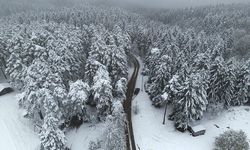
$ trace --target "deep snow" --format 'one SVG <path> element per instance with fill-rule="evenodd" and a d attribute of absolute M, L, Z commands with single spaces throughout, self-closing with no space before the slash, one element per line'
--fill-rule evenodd
<path fill-rule="evenodd" d="M 103 132 L 104 126 L 103 128 L 104 124 L 103 123 L 93 124 L 89 124 L 87 123 L 82 125 L 77 129 L 73 129 L 67 133 L 66 134 L 68 142 L 68 146 L 72 149 L 70 150 L 88 150 L 90 140 L 91 141 L 97 142 L 96 141 L 97 138 L 98 140 L 101 136 Z"/>
<path fill-rule="evenodd" d="M 167 150 L 165 149 L 174 150 L 209 150 L 213 149 L 215 137 L 227 130 L 231 129 L 240 130 L 240 129 L 246 132 L 250 139 L 250 131 L 249 127 L 250 123 L 250 107 L 246 106 L 234 107 L 224 112 L 217 117 L 212 117 L 208 114 L 205 114 L 204 118 L 198 123 L 203 125 L 206 129 L 205 135 L 196 137 L 192 137 L 189 132 L 181 133 L 175 130 L 173 122 L 166 119 L 166 124 L 164 125 L 162 124 L 163 120 L 164 108 L 159 109 L 154 107 L 149 99 L 147 94 L 143 88 L 138 95 L 134 98 L 133 105 L 133 109 L 137 104 L 138 113 L 132 115 L 134 133 L 135 137 L 135 141 L 137 145 L 137 150 Z M 142 75 L 138 75 L 137 86 L 139 88 L 143 87 L 143 83 L 146 81 L 147 77 L 143 77 L 143 82 L 142 79 Z M 141 62 L 140 72 L 143 67 Z M 169 114 L 169 110 L 168 108 L 167 114 Z M 220 127 L 218 129 L 216 125 Z"/>
<path fill-rule="evenodd" d="M 17 99 L 16 97 L 17 93 L 11 93 L 6 95 L 0 96 L 0 150 L 34 150 L 39 147 L 39 139 L 37 135 L 38 134 L 34 132 L 32 123 L 28 120 L 22 117 L 22 112 L 18 107 Z"/>

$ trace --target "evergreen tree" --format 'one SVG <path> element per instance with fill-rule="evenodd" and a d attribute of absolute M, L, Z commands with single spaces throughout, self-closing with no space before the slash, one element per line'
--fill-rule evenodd
<path fill-rule="evenodd" d="M 235 72 L 236 76 L 234 92 L 235 93 L 234 98 L 232 101 L 232 105 L 242 105 L 248 101 L 248 91 L 249 75 L 249 71 L 245 65 L 241 65 L 237 67 Z"/>
<path fill-rule="evenodd" d="M 125 125 L 125 115 L 123 110 L 123 106 L 121 102 L 119 101 L 117 101 L 113 103 L 112 110 L 112 115 L 109 115 L 106 120 L 105 127 L 104 138 L 105 136 L 104 145 L 104 149 L 115 150 L 124 150 L 126 149 Z"/>
<path fill-rule="evenodd" d="M 222 57 L 216 57 L 215 61 L 210 67 L 210 75 L 209 82 L 208 93 L 209 105 L 211 106 L 215 106 L 220 104 L 224 105 L 225 108 L 229 107 L 233 98 L 234 85 L 235 77 L 232 69 L 228 68 Z"/>
<path fill-rule="evenodd" d="M 131 48 L 131 42 L 129 34 L 127 32 L 123 31 L 122 30 L 118 25 L 115 25 L 113 30 L 114 38 L 116 46 L 120 48 L 125 52 L 129 52 L 129 51 Z"/>
<path fill-rule="evenodd" d="M 116 47 L 115 50 L 112 51 L 111 57 L 111 61 L 110 68 L 112 68 L 110 72 L 110 74 L 112 81 L 112 85 L 115 86 L 115 83 L 121 78 L 127 78 L 128 74 L 128 72 L 127 57 L 124 51 L 120 47 Z"/>
<path fill-rule="evenodd" d="M 207 95 L 206 90 L 203 84 L 203 79 L 199 73 L 192 73 L 188 67 L 189 66 L 184 66 L 183 68 L 183 72 L 178 79 L 177 82 L 180 82 L 177 85 L 176 89 L 178 90 L 173 92 L 176 93 L 175 98 L 176 98 L 173 102 L 174 108 L 173 113 L 174 111 L 174 115 L 173 117 L 175 121 L 175 124 L 177 129 L 186 130 L 190 122 L 195 121 L 193 120 L 201 119 L 208 103 L 207 100 Z"/>
<path fill-rule="evenodd" d="M 41 92 L 41 89 L 44 88 L 44 84 L 46 81 L 46 77 L 49 76 L 49 69 L 47 64 L 41 61 L 37 61 L 28 68 L 27 73 L 28 73 L 26 77 L 25 78 L 25 85 L 24 90 L 19 100 L 19 106 L 24 108 L 27 112 L 27 116 L 32 119 L 34 119 L 35 122 L 40 120 L 43 119 L 42 113 L 43 114 L 44 114 L 43 103 L 44 96 Z"/>
<path fill-rule="evenodd" d="M 125 78 L 120 78 L 122 79 L 118 80 L 115 86 L 114 93 L 114 97 L 115 97 L 122 102 L 126 99 L 126 95 L 127 83 L 127 79 Z"/>
<path fill-rule="evenodd" d="M 160 59 L 159 64 L 155 65 L 155 68 L 158 68 L 156 69 L 155 70 L 154 75 L 151 79 L 151 83 L 152 82 L 148 88 L 148 93 L 149 93 L 154 105 L 161 105 L 161 102 L 159 102 L 159 97 L 163 92 L 164 89 L 171 77 L 172 67 L 171 69 L 171 64 L 172 62 L 170 57 L 166 55 L 163 55 Z"/>
<path fill-rule="evenodd" d="M 86 120 L 89 118 L 87 118 L 88 116 L 86 108 L 86 103 L 88 99 L 89 95 L 90 88 L 89 88 L 88 84 L 87 84 L 80 80 L 75 81 L 77 82 L 71 83 L 70 82 L 70 87 L 68 95 L 68 100 L 69 98 L 70 103 L 67 107 L 68 112 L 66 113 L 70 114 L 71 117 L 76 116 L 77 116 L 79 120 L 83 120 L 82 119 Z"/>
<path fill-rule="evenodd" d="M 21 90 L 24 85 L 24 79 L 27 67 L 26 69 L 26 67 L 23 61 L 21 56 L 24 52 L 23 47 L 23 43 L 22 38 L 18 39 L 14 39 L 13 44 L 14 45 L 10 50 L 9 48 L 10 54 L 10 56 L 8 60 L 7 59 L 6 70 L 6 74 L 8 74 L 10 78 L 11 83 L 17 88 Z"/>
<path fill-rule="evenodd" d="M 60 117 L 62 115 L 59 110 L 58 104 L 54 101 L 53 97 L 48 90 L 44 90 L 45 97 L 44 100 L 45 114 L 44 123 L 42 127 L 42 129 L 40 133 L 41 145 L 41 149 L 44 150 L 66 150 L 66 139 L 64 133 L 59 129 Z"/>
<path fill-rule="evenodd" d="M 89 58 L 87 59 L 92 59 L 99 62 L 107 67 L 108 66 L 109 66 L 111 59 L 110 61 L 111 57 L 110 59 L 111 53 L 110 48 L 108 48 L 104 40 L 103 40 L 101 35 L 97 34 L 96 36 L 92 38 L 93 40 L 93 42 L 90 48 L 91 49 L 89 53 Z"/>
<path fill-rule="evenodd" d="M 85 74 L 84 79 L 88 84 L 89 86 L 90 84 L 90 88 L 94 83 L 93 78 L 95 75 L 100 66 L 101 66 L 103 65 L 99 62 L 91 58 L 88 58 L 86 62 L 85 70 L 86 70 Z"/>
<path fill-rule="evenodd" d="M 98 117 L 100 120 L 104 120 L 107 115 L 110 114 L 111 104 L 113 96 L 112 95 L 112 89 L 111 82 L 108 71 L 107 70 L 105 66 L 101 65 L 97 71 L 95 76 L 94 77 L 94 83 L 92 87 L 92 89 L 94 97 L 94 102 L 95 100 L 98 116 Z"/>

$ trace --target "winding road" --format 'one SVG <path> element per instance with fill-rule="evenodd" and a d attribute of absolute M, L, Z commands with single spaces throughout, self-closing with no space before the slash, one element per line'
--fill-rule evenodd
<path fill-rule="evenodd" d="M 135 143 L 133 130 L 131 114 L 132 108 L 132 100 L 134 93 L 135 88 L 138 74 L 140 66 L 139 62 L 136 57 L 132 54 L 129 54 L 129 56 L 133 62 L 134 66 L 134 70 L 132 75 L 127 85 L 126 99 L 124 103 L 124 109 L 126 114 L 127 120 L 126 134 L 126 138 L 127 150 L 136 150 L 136 145 Z"/>

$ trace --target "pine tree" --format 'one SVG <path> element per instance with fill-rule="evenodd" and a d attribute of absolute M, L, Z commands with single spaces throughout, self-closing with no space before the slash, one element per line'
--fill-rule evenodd
<path fill-rule="evenodd" d="M 94 100 L 97 105 L 96 105 L 98 116 L 98 117 L 100 120 L 104 120 L 107 115 L 110 114 L 111 104 L 113 96 L 112 95 L 112 89 L 111 82 L 108 71 L 107 70 L 105 66 L 101 65 L 97 71 L 95 76 L 94 77 L 94 83 L 92 87 L 93 94 L 94 96 Z"/>
<path fill-rule="evenodd" d="M 110 74 L 111 79 L 112 83 L 113 88 L 114 87 L 117 81 L 122 77 L 126 78 L 128 74 L 127 68 L 127 57 L 122 47 L 120 46 L 118 47 L 115 42 L 114 37 L 114 35 L 107 33 L 106 37 L 105 38 L 106 43 L 108 48 L 110 60 L 108 64 L 106 64 L 106 66 Z"/>
<path fill-rule="evenodd" d="M 59 128 L 60 122 L 60 118 L 62 114 L 60 112 L 58 105 L 51 94 L 49 90 L 44 90 L 44 102 L 45 114 L 44 123 L 42 127 L 42 129 L 40 133 L 41 145 L 41 149 L 44 150 L 65 150 L 66 148 L 66 139 L 64 134 Z"/>
<path fill-rule="evenodd" d="M 6 70 L 6 74 L 8 74 L 10 78 L 11 83 L 17 88 L 20 89 L 22 89 L 25 75 L 27 69 L 22 59 L 22 53 L 24 53 L 23 46 L 23 42 L 22 38 L 18 38 L 20 39 L 14 39 L 12 43 L 13 43 L 14 46 L 9 50 L 10 52 L 10 56 L 8 60 L 7 59 Z"/>
<path fill-rule="evenodd" d="M 127 78 L 128 74 L 128 72 L 127 57 L 123 49 L 120 48 L 122 47 L 114 47 L 116 48 L 112 50 L 111 59 L 111 63 L 109 68 L 111 68 L 110 71 L 110 75 L 112 80 L 112 84 L 114 88 L 116 82 L 121 78 Z"/>
<path fill-rule="evenodd" d="M 159 64 L 155 65 L 155 69 L 156 68 L 153 76 L 151 79 L 151 83 L 147 90 L 148 90 L 148 94 L 149 93 L 154 105 L 161 106 L 162 104 L 161 99 L 159 102 L 159 96 L 164 93 L 163 92 L 164 89 L 171 77 L 171 70 L 172 72 L 171 64 L 172 62 L 170 57 L 166 55 L 163 55 L 160 59 Z"/>
<path fill-rule="evenodd" d="M 4 39 L 3 35 L 0 35 L 0 66 L 3 73 L 4 73 L 4 69 L 6 68 L 6 62 L 8 55 L 9 57 L 8 50 L 8 46 L 6 40 L 8 39 Z"/>
<path fill-rule="evenodd" d="M 114 97 L 115 97 L 122 102 L 126 99 L 126 95 L 127 83 L 127 79 L 125 78 L 120 78 L 122 79 L 118 80 L 115 86 L 114 93 Z"/>
<path fill-rule="evenodd" d="M 208 54 L 204 53 L 200 53 L 200 55 L 199 53 L 193 61 L 192 65 L 194 69 L 199 70 L 205 70 L 205 71 L 209 69 L 209 58 Z"/>
<path fill-rule="evenodd" d="M 163 51 L 157 48 L 152 48 L 150 52 L 146 58 L 145 63 L 145 68 L 150 71 L 145 74 L 149 75 L 149 83 L 151 83 L 151 82 L 150 78 L 154 76 L 155 65 L 161 63 L 159 62 L 159 58 L 161 55 L 161 51 Z"/>
<path fill-rule="evenodd" d="M 77 82 L 71 83 L 70 82 L 70 87 L 68 95 L 68 100 L 69 98 L 70 103 L 67 108 L 68 108 L 68 115 L 69 113 L 71 117 L 76 116 L 77 116 L 79 120 L 87 120 L 88 118 L 88 116 L 86 108 L 86 103 L 88 99 L 89 95 L 90 88 L 89 88 L 88 84 L 87 84 L 80 80 L 75 81 Z"/>
<path fill-rule="evenodd" d="M 177 87 L 178 91 L 176 94 L 176 100 L 173 101 L 174 109 L 174 118 L 176 126 L 177 129 L 186 130 L 190 122 L 195 121 L 193 120 L 201 119 L 208 103 L 207 100 L 207 95 L 206 90 L 203 84 L 203 79 L 200 75 L 199 73 L 192 73 L 189 71 L 183 71 L 187 73 L 186 74 L 182 74 L 180 79 L 181 79 L 180 84 L 178 88 Z M 186 70 L 185 67 L 184 70 Z"/>
<path fill-rule="evenodd" d="M 248 91 L 249 75 L 249 71 L 245 65 L 241 65 L 237 67 L 235 71 L 236 76 L 234 92 L 235 93 L 234 98 L 232 102 L 232 105 L 242 105 L 248 101 Z"/>
<path fill-rule="evenodd" d="M 29 67 L 27 71 L 27 75 L 25 78 L 25 82 L 24 90 L 19 100 L 19 106 L 24 108 L 27 112 L 27 116 L 35 121 L 35 122 L 40 120 L 43 119 L 42 115 L 40 114 L 44 114 L 43 105 L 43 101 L 44 97 L 42 93 L 41 94 L 41 89 L 44 88 L 44 85 L 46 81 L 46 77 L 49 76 L 49 72 L 50 72 L 47 64 L 41 61 L 37 61 Z"/>
<path fill-rule="evenodd" d="M 116 46 L 121 48 L 124 52 L 129 52 L 129 51 L 131 48 L 131 40 L 129 34 L 127 32 L 123 31 L 122 30 L 118 25 L 115 25 L 113 30 L 114 38 Z"/>
<path fill-rule="evenodd" d="M 235 76 L 232 69 L 228 68 L 227 64 L 224 61 L 222 57 L 216 57 L 215 61 L 210 67 L 210 76 L 209 80 L 208 93 L 209 105 L 213 107 L 214 106 L 221 104 L 226 108 L 230 106 L 233 98 L 234 84 Z"/>
<path fill-rule="evenodd" d="M 100 66 L 101 66 L 103 65 L 99 62 L 91 58 L 88 58 L 86 62 L 85 70 L 86 70 L 85 74 L 84 79 L 88 84 L 89 86 L 90 84 L 90 88 L 94 83 L 93 78 L 95 75 Z"/>
<path fill-rule="evenodd" d="M 108 66 L 109 66 L 111 59 L 110 61 L 111 52 L 110 48 L 108 48 L 105 42 L 102 38 L 101 35 L 97 34 L 99 35 L 97 35 L 91 39 L 93 39 L 93 42 L 90 48 L 91 49 L 89 53 L 89 58 L 87 59 L 92 59 L 99 62 L 107 67 Z"/>
<path fill-rule="evenodd" d="M 202 76 L 198 73 L 192 73 L 190 67 L 184 64 L 183 69 L 178 78 L 174 78 L 169 85 L 169 92 L 171 97 L 174 97 L 174 100 L 172 101 L 174 109 L 173 108 L 173 113 L 170 117 L 175 120 L 175 122 L 176 128 L 182 131 L 186 130 L 190 122 L 195 121 L 193 120 L 201 119 L 203 115 L 203 113 L 206 109 L 208 103 L 206 89 L 204 85 Z"/>
<path fill-rule="evenodd" d="M 105 149 L 114 150 L 124 150 L 126 149 L 125 127 L 125 115 L 123 110 L 123 106 L 121 102 L 119 101 L 117 101 L 113 103 L 112 110 L 112 115 L 109 115 L 106 120 L 105 127 L 104 137 L 105 137 L 104 143 L 104 147 Z"/>

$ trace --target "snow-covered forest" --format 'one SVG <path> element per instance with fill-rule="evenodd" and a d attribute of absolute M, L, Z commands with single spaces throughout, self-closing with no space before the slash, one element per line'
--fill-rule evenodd
<path fill-rule="evenodd" d="M 93 126 L 101 129 L 94 139 L 85 143 L 89 150 L 140 150 L 140 146 L 132 147 L 137 143 L 136 127 L 132 128 L 133 122 L 138 114 L 145 112 L 150 114 L 149 110 L 157 111 L 167 109 L 161 113 L 162 117 L 171 120 L 172 125 L 163 128 L 172 128 L 177 133 L 186 131 L 193 123 L 208 119 L 209 117 L 220 118 L 222 113 L 237 107 L 249 110 L 250 86 L 250 4 L 225 4 L 195 7 L 191 8 L 167 9 L 122 6 L 100 0 L 91 1 L 69 0 L 34 0 L 36 2 L 16 0 L 16 1 L 0 1 L 0 64 L 1 72 L 6 78 L 1 79 L 2 83 L 9 82 L 14 90 L 16 102 L 22 116 L 32 124 L 32 129 L 40 141 L 34 149 L 41 150 L 69 150 L 77 149 L 69 143 L 68 135 L 73 129 L 75 133 L 86 125 Z M 140 104 L 132 102 L 127 104 L 126 101 L 139 100 L 136 96 L 129 98 L 135 87 L 141 87 L 141 93 L 146 92 L 140 100 Z M 241 137 L 250 136 L 250 130 L 242 131 L 237 136 Z M 145 101 L 153 103 L 146 108 L 139 105 Z M 5 138 L 3 134 L 5 129 L 0 129 L 0 140 Z M 138 85 L 136 71 L 139 72 L 138 80 L 145 79 Z M 243 150 L 250 145 L 246 142 L 245 146 L 236 150 Z M 0 115 L 0 126 L 5 124 Z M 219 136 L 215 144 L 215 146 L 220 145 Z M 2 147 L 0 141 L 0 149 L 10 149 L 7 147 Z M 153 123 L 162 125 L 162 120 Z M 133 74 L 133 67 L 138 67 Z M 4 105 L 2 101 L 0 96 L 0 105 Z M 175 149 L 182 150 L 176 145 Z M 238 134 L 233 132 L 224 135 L 233 134 Z M 139 122 L 143 127 L 144 122 Z M 83 149 L 78 144 L 77 148 Z M 8 101 L 8 97 L 2 100 Z M 216 133 L 213 137 L 220 135 Z M 150 125 L 147 130 L 151 130 Z"/>

